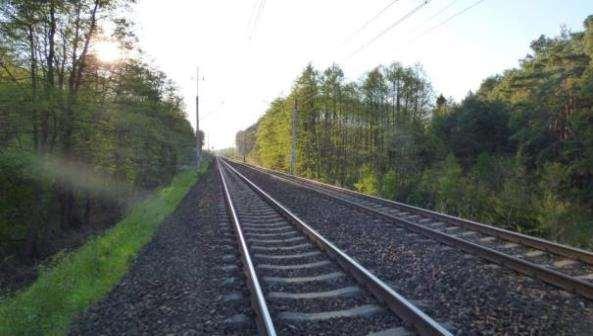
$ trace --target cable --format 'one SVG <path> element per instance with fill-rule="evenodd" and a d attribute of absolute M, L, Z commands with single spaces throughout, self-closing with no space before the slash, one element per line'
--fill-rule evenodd
<path fill-rule="evenodd" d="M 254 32 L 260 20 L 260 18 L 263 12 L 263 10 L 265 6 L 265 0 L 261 0 L 260 5 L 260 6 L 258 9 L 257 16 L 256 14 L 254 25 Z"/>
<path fill-rule="evenodd" d="M 256 11 L 259 6 L 259 4 L 261 0 L 256 0 L 253 5 L 252 8 L 250 16 L 248 21 L 247 28 L 248 34 L 250 33 L 253 22 L 255 17 Z"/>
<path fill-rule="evenodd" d="M 481 3 L 485 1 L 486 0 L 478 0 L 471 5 L 456 13 L 452 15 L 440 23 L 426 30 L 420 34 L 415 38 L 412 41 L 416 40 L 437 29 L 446 24 L 455 18 L 461 15 L 475 7 Z"/>
<path fill-rule="evenodd" d="M 265 5 L 265 0 L 261 0 L 259 3 L 259 8 L 258 6 L 257 10 L 253 23 L 252 28 L 249 34 L 249 40 L 252 40 L 256 30 L 259 21 Z"/>
<path fill-rule="evenodd" d="M 349 42 L 353 37 L 357 35 L 363 30 L 371 23 L 375 20 L 388 9 L 393 5 L 399 1 L 400 0 L 392 0 L 389 4 L 382 9 L 375 15 L 370 19 L 367 21 L 357 30 L 344 40 L 343 44 L 345 44 Z"/>
<path fill-rule="evenodd" d="M 204 121 L 204 120 L 208 119 L 208 117 L 215 115 L 215 113 L 219 112 L 224 104 L 225 102 L 223 99 L 219 104 L 217 109 L 216 110 L 212 110 L 204 115 L 200 117 L 200 122 Z"/>
<path fill-rule="evenodd" d="M 433 19 L 441 14 L 454 5 L 458 0 L 452 0 L 448 5 L 444 7 L 436 13 L 429 18 L 428 17 L 427 22 L 431 21 Z"/>
<path fill-rule="evenodd" d="M 382 31 L 376 36 L 349 55 L 348 59 L 359 53 L 361 51 L 366 48 L 377 40 L 385 34 L 403 22 L 429 3 L 432 1 L 430 0 L 424 0 L 422 3 L 413 9 L 391 25 Z"/>

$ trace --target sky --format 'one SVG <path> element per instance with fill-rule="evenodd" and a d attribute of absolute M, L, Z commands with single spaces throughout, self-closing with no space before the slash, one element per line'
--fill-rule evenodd
<path fill-rule="evenodd" d="M 205 131 L 207 148 L 219 149 L 234 146 L 235 133 L 252 125 L 264 114 L 270 102 L 276 98 L 288 94 L 296 79 L 309 62 L 321 71 L 335 62 L 342 67 L 347 80 L 358 80 L 375 67 L 397 61 L 405 65 L 421 64 L 433 85 L 435 93 L 461 100 L 471 90 L 476 90 L 484 78 L 518 66 L 518 61 L 529 53 L 530 42 L 542 34 L 550 36 L 558 35 L 562 25 L 573 31 L 581 30 L 584 19 L 593 12 L 593 0 L 485 0 L 441 26 L 447 19 L 474 4 L 478 0 L 433 0 L 375 40 L 378 35 L 421 4 L 425 0 L 399 0 L 359 32 L 360 28 L 394 0 L 139 0 L 133 11 L 139 45 L 150 62 L 163 71 L 176 83 L 185 102 L 189 121 L 195 126 L 196 67 L 200 68 L 200 129 Z"/>

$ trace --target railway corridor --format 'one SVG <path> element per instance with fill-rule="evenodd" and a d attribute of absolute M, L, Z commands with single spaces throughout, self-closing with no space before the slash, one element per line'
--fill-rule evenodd
<path fill-rule="evenodd" d="M 71 335 L 173 334 L 178 335 L 364 335 L 378 336 L 441 335 L 590 335 L 593 328 L 593 302 L 587 295 L 588 253 L 557 245 L 536 254 L 529 236 L 517 242 L 492 237 L 477 227 L 471 229 L 440 214 L 431 214 L 350 192 L 219 158 L 206 175 L 190 192 L 173 215 L 163 224 L 151 243 L 140 253 L 131 270 L 109 294 L 76 319 L 70 330 Z M 565 288 L 536 273 L 506 263 L 507 257 L 523 260 L 565 278 L 575 279 L 586 287 Z M 479 251 L 482 246 L 505 256 L 501 261 Z M 456 245 L 457 239 L 476 244 L 475 250 Z"/>
<path fill-rule="evenodd" d="M 219 160 L 218 167 L 227 198 L 227 206 L 233 220 L 242 255 L 243 264 L 249 281 L 261 333 L 269 335 L 281 334 L 286 335 L 410 335 L 452 335 L 445 328 L 427 316 L 410 302 L 391 290 L 382 282 L 284 208 L 232 167 Z"/>
<path fill-rule="evenodd" d="M 236 163 L 231 164 L 284 204 L 289 204 L 291 209 L 318 230 L 420 307 L 438 321 L 450 321 L 457 334 L 530 334 L 537 330 L 536 334 L 553 334 L 554 331 L 574 335 L 589 335 L 593 322 L 593 306 L 590 297 L 591 282 L 587 278 L 590 273 L 590 253 L 526 236 L 508 237 L 512 233 L 504 232 L 499 236 L 494 236 L 492 227 L 481 228 L 479 223 L 468 229 L 464 220 L 403 205 L 362 195 L 311 181 Z M 540 244 L 539 249 L 526 244 Z"/>

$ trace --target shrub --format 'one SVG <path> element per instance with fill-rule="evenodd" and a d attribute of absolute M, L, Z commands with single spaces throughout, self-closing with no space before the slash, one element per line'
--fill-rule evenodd
<path fill-rule="evenodd" d="M 361 170 L 359 179 L 354 185 L 357 191 L 367 194 L 372 195 L 377 195 L 379 188 L 379 182 L 377 177 L 373 170 L 368 165 L 364 165 Z"/>

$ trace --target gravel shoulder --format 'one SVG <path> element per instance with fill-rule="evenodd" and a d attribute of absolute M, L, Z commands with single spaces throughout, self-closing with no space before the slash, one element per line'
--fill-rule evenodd
<path fill-rule="evenodd" d="M 230 223 L 227 218 L 218 177 L 212 167 L 188 193 L 176 211 L 162 224 L 154 238 L 138 255 L 130 271 L 104 299 L 92 306 L 72 323 L 69 335 L 255 335 L 256 331 L 248 298 L 248 293 L 240 268 L 236 245 L 230 230 Z"/>
<path fill-rule="evenodd" d="M 532 278 L 524 276 L 399 228 L 393 224 L 333 202 L 315 193 L 258 173 L 254 173 L 242 167 L 241 171 L 321 233 L 360 262 L 438 321 L 449 326 L 454 333 L 460 335 L 591 335 L 593 328 L 593 302 L 563 291 Z"/>
<path fill-rule="evenodd" d="M 292 224 L 288 222 L 257 194 L 236 176 L 230 173 L 227 181 L 252 256 L 278 335 L 315 335 L 338 336 L 342 335 L 361 336 L 394 328 L 403 328 L 403 321 L 385 306 L 374 298 L 370 292 L 365 289 L 327 254 L 320 249 Z M 270 233 L 269 239 L 281 240 L 275 243 L 254 243 L 253 225 L 273 225 L 292 226 L 290 237 L 304 238 L 294 243 L 281 242 L 283 236 L 277 233 Z M 280 294 L 295 293 L 299 294 L 338 290 L 345 288 L 359 288 L 357 292 L 348 296 L 333 296 L 325 298 L 301 299 L 274 298 L 273 293 Z M 268 247 L 289 246 L 303 243 L 307 241 L 307 247 L 303 250 L 314 255 L 294 258 L 294 254 L 302 253 L 291 250 L 285 251 L 261 252 L 253 249 L 255 245 L 264 244 Z M 337 315 L 332 318 L 294 320 L 286 317 L 291 315 L 332 313 L 363 310 L 372 307 L 366 312 L 347 317 L 341 317 Z M 327 265 L 309 269 L 279 270 L 271 271 L 261 266 L 266 265 L 299 265 L 326 260 Z M 292 283 L 271 280 L 272 278 L 297 280 L 298 278 L 330 275 L 339 273 L 339 277 L 316 281 L 296 281 Z"/>

